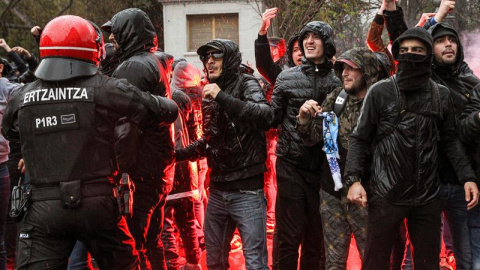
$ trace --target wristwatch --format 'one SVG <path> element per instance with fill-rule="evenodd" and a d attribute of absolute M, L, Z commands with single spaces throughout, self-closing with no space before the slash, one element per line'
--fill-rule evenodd
<path fill-rule="evenodd" d="M 355 176 L 350 176 L 346 179 L 345 183 L 348 188 L 356 182 L 360 182 L 361 184 L 361 179 L 359 177 Z"/>

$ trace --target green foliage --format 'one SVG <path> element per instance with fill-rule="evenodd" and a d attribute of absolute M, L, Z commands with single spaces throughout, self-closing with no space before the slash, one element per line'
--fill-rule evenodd
<path fill-rule="evenodd" d="M 38 56 L 38 47 L 33 37 L 30 32 L 31 27 L 38 25 L 42 27 L 52 19 L 60 15 L 77 15 L 90 20 L 100 26 L 111 18 L 116 13 L 126 8 L 135 7 L 142 9 L 148 14 L 157 30 L 159 38 L 160 47 L 163 47 L 163 9 L 161 4 L 155 0 L 125 0 L 121 1 L 103 0 L 9 0 L 0 1 L 0 10 L 1 14 L 0 21 L 0 37 L 6 40 L 10 47 L 21 46 Z M 108 41 L 108 36 L 104 36 L 107 43 Z M 0 55 L 6 54 L 1 50 Z"/>

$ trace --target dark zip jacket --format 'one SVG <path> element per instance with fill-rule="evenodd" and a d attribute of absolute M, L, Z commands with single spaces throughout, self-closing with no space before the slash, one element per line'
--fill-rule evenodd
<path fill-rule="evenodd" d="M 221 89 L 214 101 L 205 99 L 202 104 L 203 114 L 203 126 L 204 132 L 203 137 L 190 145 L 186 149 L 176 150 L 176 157 L 179 161 L 187 159 L 194 160 L 206 155 L 209 168 L 211 169 L 210 178 L 212 182 L 232 182 L 251 178 L 263 174 L 265 170 L 266 150 L 265 132 L 273 117 L 272 110 L 256 78 L 247 74 L 239 73 L 239 67 L 241 63 L 241 55 L 236 44 L 229 40 L 215 39 L 206 44 L 220 49 L 224 53 L 223 64 L 223 71 L 219 79 L 215 81 Z M 240 189 L 247 189 L 250 187 L 246 186 Z"/>
<path fill-rule="evenodd" d="M 457 136 L 455 118 L 449 90 L 443 86 L 439 85 L 438 109 L 435 109 L 431 87 L 418 91 L 405 91 L 405 111 L 398 122 L 395 121 L 401 109 L 398 94 L 390 78 L 374 84 L 368 92 L 356 127 L 351 135 L 346 168 L 346 176 L 362 178 L 364 170 L 364 153 L 373 142 L 374 150 L 370 191 L 385 198 L 392 204 L 409 206 L 426 204 L 435 198 L 439 192 L 440 182 L 438 176 L 439 156 L 438 149 L 442 147 L 455 168 L 461 182 L 475 181 L 475 176 L 466 156 L 463 146 Z M 391 133 L 386 130 L 393 130 Z"/>

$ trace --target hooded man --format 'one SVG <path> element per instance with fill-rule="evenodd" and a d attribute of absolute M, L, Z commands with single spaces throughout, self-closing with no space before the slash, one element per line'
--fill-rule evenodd
<path fill-rule="evenodd" d="M 375 54 L 366 48 L 354 48 L 341 55 L 334 64 L 337 76 L 343 78 L 343 87 L 338 87 L 327 96 L 321 107 L 313 100 L 306 101 L 300 109 L 297 119 L 297 130 L 305 145 L 313 145 L 323 141 L 323 117 L 316 117 L 317 113 L 333 111 L 338 115 L 339 134 L 338 145 L 340 157 L 339 162 L 341 173 L 344 170 L 348 148 L 349 137 L 356 125 L 367 89 L 377 81 L 378 73 L 378 62 Z M 336 191 L 334 187 L 334 181 L 329 171 L 328 163 L 324 162 L 323 167 L 326 173 L 322 174 L 320 193 L 321 202 L 320 206 L 325 244 L 329 248 L 325 250 L 326 254 L 326 269 L 333 270 L 345 270 L 347 266 L 347 260 L 352 232 L 361 258 L 363 260 L 366 237 L 367 209 L 357 205 L 349 205 L 347 198 L 347 187 Z M 345 187 L 345 178 L 341 178 Z"/>
<path fill-rule="evenodd" d="M 170 122 L 163 125 L 152 125 L 140 134 L 136 127 L 125 121 L 117 126 L 116 130 L 119 135 L 116 144 L 116 152 L 120 170 L 129 173 L 135 184 L 136 188 L 134 195 L 133 214 L 132 218 L 128 219 L 128 224 L 135 241 L 141 260 L 142 269 L 166 269 L 162 247 L 155 248 L 155 252 L 146 255 L 146 237 L 153 211 L 158 207 L 165 207 L 162 203 L 173 180 L 172 164 L 174 156 L 173 145 Z M 157 48 L 157 35 L 151 21 L 145 12 L 136 8 L 129 8 L 114 15 L 111 20 L 101 26 L 104 30 L 111 33 L 109 38 L 111 42 L 117 45 L 116 54 L 120 62 L 111 77 L 126 79 L 142 91 L 165 97 L 170 97 L 168 81 L 161 64 L 154 54 Z M 149 239 L 161 245 L 160 236 L 161 228 L 155 239 Z"/>
<path fill-rule="evenodd" d="M 438 269 L 439 265 L 441 215 L 441 201 L 438 196 L 440 185 L 438 177 L 439 148 L 441 147 L 453 164 L 461 182 L 464 186 L 469 209 L 478 204 L 478 193 L 475 176 L 456 133 L 455 119 L 448 89 L 430 80 L 433 44 L 433 40 L 430 34 L 423 28 L 414 28 L 406 31 L 393 43 L 392 53 L 398 64 L 397 75 L 381 81 L 371 87 L 366 96 L 357 125 L 351 136 L 346 168 L 346 183 L 349 188 L 348 199 L 357 204 L 366 205 L 367 197 L 361 181 L 366 181 L 364 171 L 366 151 L 373 145 L 373 164 L 370 179 L 371 196 L 368 200 L 368 215 L 367 238 L 363 270 L 389 270 L 390 255 L 395 235 L 401 223 L 406 217 L 409 236 L 412 244 L 414 265 L 420 269 Z"/>
<path fill-rule="evenodd" d="M 319 226 L 321 222 L 319 212 L 319 188 L 322 162 L 326 159 L 320 143 L 310 146 L 305 145 L 295 130 L 296 120 L 300 106 L 306 101 L 312 99 L 319 103 L 323 102 L 328 93 L 341 85 L 340 80 L 335 76 L 330 59 L 334 56 L 336 51 L 333 39 L 333 29 L 326 23 L 314 20 L 303 27 L 300 33 L 298 42 L 301 51 L 305 57 L 301 65 L 285 70 L 278 76 L 274 89 L 272 100 L 275 116 L 273 127 L 280 125 L 279 137 L 276 152 L 277 158 L 276 166 L 277 176 L 276 226 L 278 233 L 278 245 L 279 269 L 296 269 L 298 264 L 298 249 L 302 243 L 302 253 L 300 263 L 300 269 L 319 269 L 324 262 L 320 258 L 324 250 L 322 230 Z"/>
<path fill-rule="evenodd" d="M 196 50 L 206 70 L 209 83 L 203 89 L 204 100 L 202 105 L 204 121 L 204 136 L 184 149 L 176 150 L 177 161 L 188 159 L 193 160 L 205 155 L 210 169 L 210 194 L 205 217 L 205 241 L 207 252 L 207 266 L 209 270 L 229 269 L 228 256 L 234 231 L 238 228 L 242 241 L 246 265 L 246 269 L 269 269 L 267 265 L 266 232 L 266 208 L 263 189 L 266 154 L 265 130 L 273 118 L 272 111 L 258 82 L 255 77 L 240 72 L 241 54 L 237 45 L 230 40 L 214 39 Z"/>
<path fill-rule="evenodd" d="M 478 265 L 476 269 L 480 269 L 480 244 L 469 236 L 480 233 L 478 226 L 468 226 L 476 222 L 468 222 L 469 218 L 478 223 L 480 220 L 480 209 L 477 207 L 467 212 L 467 203 L 463 198 L 466 196 L 461 183 L 458 179 L 453 166 L 441 150 L 440 161 L 441 159 L 440 174 L 439 172 L 441 182 L 440 197 L 443 202 L 443 210 L 446 214 L 446 218 L 449 224 L 452 236 L 453 250 L 455 256 L 457 269 L 471 269 L 473 257 Z M 464 51 L 457 32 L 453 27 L 445 23 L 438 23 L 428 29 L 433 38 L 433 53 L 434 57 L 432 67 L 432 80 L 449 88 L 453 102 L 455 118 L 458 120 L 466 105 L 472 95 L 472 90 L 480 81 L 478 77 L 474 75 L 472 71 L 464 60 Z M 467 151 L 471 157 L 476 147 L 466 147 Z"/>

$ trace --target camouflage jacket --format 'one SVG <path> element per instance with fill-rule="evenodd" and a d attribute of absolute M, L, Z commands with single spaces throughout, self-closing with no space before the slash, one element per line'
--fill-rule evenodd
<path fill-rule="evenodd" d="M 349 137 L 355 127 L 360 114 L 364 98 L 359 98 L 354 95 L 348 95 L 343 111 L 338 118 L 339 122 L 338 142 L 340 155 L 339 164 L 343 175 L 349 143 Z M 343 60 L 347 60 L 356 64 L 361 70 L 368 88 L 377 81 L 378 69 L 378 64 L 375 55 L 369 50 L 365 48 L 355 48 L 346 52 L 339 57 L 335 65 L 335 71 L 340 78 L 343 70 Z M 303 141 L 305 145 L 313 145 L 323 140 L 323 118 L 315 118 L 304 126 L 297 123 L 296 129 L 300 137 Z M 337 88 L 330 92 L 322 103 L 322 111 L 333 111 L 335 102 L 341 91 L 343 90 L 343 86 Z M 330 174 L 326 173 L 323 177 L 322 184 L 322 189 L 338 197 L 340 193 L 333 191 L 333 180 Z M 345 178 L 341 180 L 345 183 Z M 328 171 L 330 169 L 324 168 Z"/>

